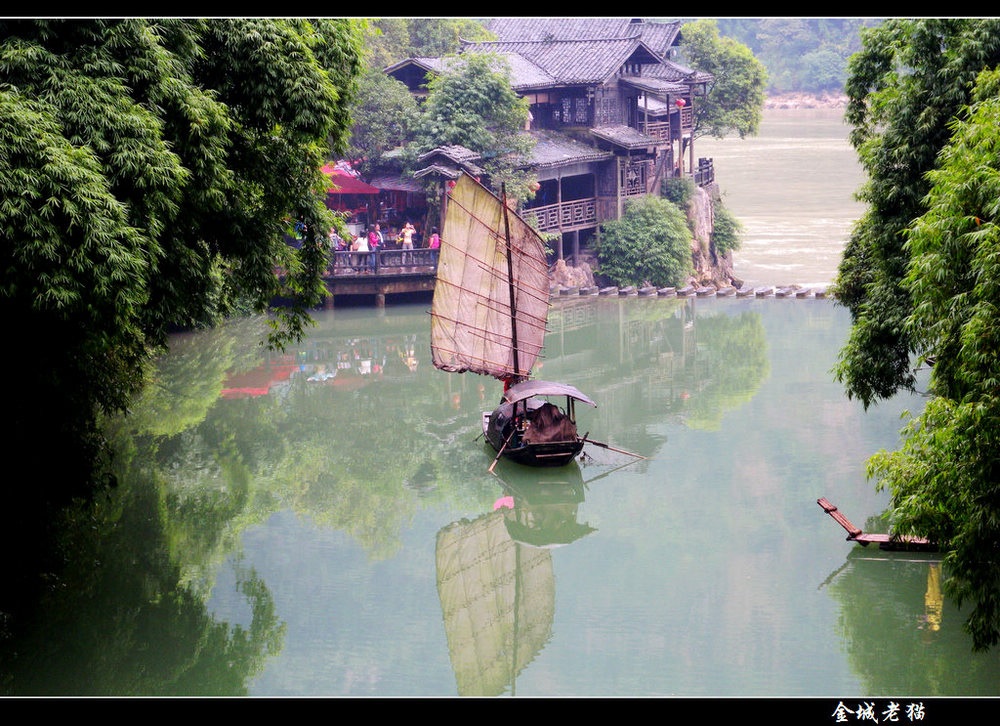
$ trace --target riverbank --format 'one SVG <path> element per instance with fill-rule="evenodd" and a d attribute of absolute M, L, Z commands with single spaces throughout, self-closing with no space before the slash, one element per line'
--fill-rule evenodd
<path fill-rule="evenodd" d="M 767 96 L 764 103 L 764 109 L 815 109 L 819 108 L 830 109 L 846 109 L 848 101 L 847 95 L 840 93 L 806 94 L 804 93 L 788 93 Z"/>

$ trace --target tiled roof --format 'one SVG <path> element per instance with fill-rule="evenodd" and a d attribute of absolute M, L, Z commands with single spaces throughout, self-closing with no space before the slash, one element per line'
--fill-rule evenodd
<path fill-rule="evenodd" d="M 656 145 L 660 142 L 626 125 L 612 125 L 612 126 L 593 127 L 590 131 L 596 137 L 604 139 L 624 148 L 641 148 Z"/>
<path fill-rule="evenodd" d="M 560 134 L 541 131 L 527 132 L 534 139 L 535 144 L 529 160 L 530 166 L 534 168 L 554 167 L 568 164 L 600 161 L 612 158 L 613 153 L 609 151 L 603 151 Z"/>
<path fill-rule="evenodd" d="M 475 163 L 481 159 L 480 155 L 461 145 L 448 145 L 438 147 L 419 156 L 419 162 L 429 163 L 427 167 L 414 173 L 414 177 L 418 178 L 432 172 L 453 178 L 457 177 L 458 171 L 465 170 L 474 175 L 482 174 L 482 169 Z"/>
<path fill-rule="evenodd" d="M 505 52 L 498 54 L 504 57 L 510 67 L 512 87 L 515 91 L 527 88 L 550 86 L 556 84 L 557 80 L 544 69 L 517 53 L 509 53 Z"/>
<path fill-rule="evenodd" d="M 712 82 L 713 78 L 712 74 L 701 71 L 697 71 L 681 65 L 670 60 L 666 60 L 663 64 L 651 66 L 646 66 L 643 70 L 644 74 L 650 77 L 662 78 L 667 80 L 691 83 L 691 82 L 702 83 Z"/>
<path fill-rule="evenodd" d="M 419 161 L 424 161 L 438 155 L 443 156 L 457 163 L 465 164 L 477 161 L 481 158 L 479 154 L 471 150 L 464 146 L 455 144 L 437 147 L 423 154 L 419 157 Z"/>
<path fill-rule="evenodd" d="M 381 190 L 388 191 L 423 192 L 422 186 L 414 180 L 395 174 L 387 174 L 372 177 L 370 181 L 371 185 Z"/>
<path fill-rule="evenodd" d="M 519 69 L 512 64 L 512 85 L 515 90 L 522 91 L 532 86 L 552 85 L 553 81 L 559 84 L 603 84 L 613 77 L 626 62 L 647 63 L 661 63 L 662 59 L 637 38 L 609 38 L 605 39 L 530 41 L 497 41 L 466 43 L 462 52 L 498 53 L 507 56 L 517 55 L 531 64 L 519 67 L 540 69 L 549 79 L 522 77 L 515 74 Z"/>
<path fill-rule="evenodd" d="M 686 83 L 711 82 L 711 74 L 694 71 L 669 59 L 670 50 L 680 36 L 680 21 L 661 23 L 628 18 L 493 18 L 487 25 L 501 40 L 479 42 L 463 41 L 462 52 L 493 52 L 504 58 L 510 67 L 513 90 L 520 92 L 559 85 L 604 84 L 627 62 L 643 64 L 643 77 Z M 444 71 L 448 60 L 444 58 L 416 57 L 399 62 L 384 69 L 391 75 L 408 66 L 414 66 L 426 72 L 439 73 Z"/>
<path fill-rule="evenodd" d="M 646 76 L 625 76 L 620 80 L 644 92 L 662 94 L 686 95 L 689 90 L 688 85 L 664 79 Z"/>
<path fill-rule="evenodd" d="M 410 57 L 389 66 L 384 69 L 384 73 L 391 74 L 395 71 L 407 65 L 414 65 L 419 67 L 426 71 L 440 72 L 443 66 L 443 59 L 439 57 Z"/>
<path fill-rule="evenodd" d="M 429 174 L 434 174 L 451 179 L 456 179 L 463 171 L 454 167 L 437 164 L 432 164 L 413 173 L 415 178 L 421 178 Z"/>
<path fill-rule="evenodd" d="M 637 18 L 555 18 L 523 17 L 519 18 L 493 18 L 486 23 L 486 27 L 502 41 L 507 40 L 535 41 L 540 40 L 577 40 L 601 38 L 639 37 L 656 53 L 665 56 L 669 48 L 675 45 L 680 36 L 680 21 L 650 22 Z"/>

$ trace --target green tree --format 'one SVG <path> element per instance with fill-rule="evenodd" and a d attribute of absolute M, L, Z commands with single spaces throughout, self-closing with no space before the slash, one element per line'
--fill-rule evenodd
<path fill-rule="evenodd" d="M 529 176 L 520 170 L 530 151 L 530 139 L 521 132 L 528 117 L 528 103 L 514 92 L 511 86 L 509 67 L 504 59 L 492 53 L 477 53 L 446 57 L 444 70 L 430 79 L 428 86 L 428 96 L 416 128 L 416 138 L 412 145 L 413 154 L 420 154 L 441 146 L 460 145 L 478 153 L 482 158 L 481 164 L 496 189 L 503 183 L 507 185 L 509 197 L 521 199 L 528 195 Z"/>
<path fill-rule="evenodd" d="M 475 41 L 496 39 L 479 20 L 467 18 L 452 18 L 433 17 L 429 18 L 374 18 L 371 26 L 375 32 L 366 39 L 372 69 L 381 69 L 407 58 L 416 57 L 426 57 L 435 58 L 460 52 L 462 40 Z"/>
<path fill-rule="evenodd" d="M 377 70 L 382 71 L 387 67 L 410 56 L 409 20 L 405 18 L 377 18 L 372 19 L 365 34 L 365 62 L 368 68 L 373 71 Z"/>
<path fill-rule="evenodd" d="M 359 79 L 358 91 L 353 109 L 354 123 L 347 150 L 347 157 L 356 161 L 354 168 L 367 180 L 386 166 L 385 157 L 387 153 L 404 145 L 418 117 L 419 112 L 416 101 L 406 86 L 378 69 L 369 68 Z"/>
<path fill-rule="evenodd" d="M 712 234 L 712 243 L 718 256 L 724 256 L 732 252 L 739 250 L 742 245 L 742 239 L 743 225 L 728 208 L 723 205 L 720 200 L 714 200 L 713 204 L 714 222 Z"/>
<path fill-rule="evenodd" d="M 846 80 L 848 58 L 861 47 L 860 32 L 862 28 L 877 25 L 881 20 L 867 18 L 722 18 L 717 21 L 721 34 L 746 45 L 767 70 L 767 92 L 772 93 L 842 91 Z"/>
<path fill-rule="evenodd" d="M 939 152 L 951 137 L 951 121 L 970 100 L 973 84 L 979 71 L 1000 62 L 1000 21 L 989 19 L 892 19 L 863 33 L 863 49 L 851 58 L 847 92 L 850 100 L 846 118 L 853 127 L 849 138 L 868 177 L 858 196 L 867 206 L 852 232 L 841 259 L 833 292 L 838 302 L 851 310 L 852 329 L 834 371 L 838 380 L 844 383 L 848 396 L 858 398 L 866 407 L 901 390 L 913 390 L 915 382 L 911 358 L 918 346 L 905 322 L 912 308 L 909 292 L 902 283 L 910 257 L 904 241 L 907 227 L 927 209 L 925 200 L 930 184 L 926 173 L 936 166 Z"/>
<path fill-rule="evenodd" d="M 483 41 L 495 39 L 494 35 L 488 31 L 480 21 L 472 18 L 444 18 L 433 17 L 429 18 L 408 18 L 411 50 L 409 55 L 424 57 L 438 57 L 458 52 L 463 41 Z"/>
<path fill-rule="evenodd" d="M 930 399 L 921 415 L 907 423 L 900 452 L 881 452 L 869 461 L 869 475 L 891 492 L 890 519 L 895 530 L 932 536 L 946 544 L 946 594 L 974 605 L 966 623 L 976 650 L 988 649 L 1000 641 L 1000 606 L 997 602 L 998 497 L 994 442 L 999 431 L 996 400 L 997 350 L 994 252 L 998 235 L 992 226 L 1000 189 L 994 178 L 1000 166 L 997 160 L 998 83 L 995 74 L 980 75 L 1000 62 L 1000 23 L 995 19 L 892 19 L 863 34 L 863 50 L 851 58 L 848 86 L 851 140 L 869 177 L 860 195 L 868 207 L 853 231 L 838 269 L 835 298 L 851 310 L 853 325 L 834 372 L 849 394 L 866 405 L 915 387 L 915 367 L 930 361 Z"/>
<path fill-rule="evenodd" d="M 759 129 L 765 97 L 764 93 L 767 81 L 767 71 L 747 47 L 731 39 L 720 36 L 716 21 L 709 19 L 701 19 L 682 26 L 682 52 L 690 65 L 697 70 L 711 73 L 714 77 L 705 97 L 697 99 L 694 104 L 695 124 L 694 137 L 710 135 L 720 138 L 735 132 L 740 138 L 756 135 Z"/>
<path fill-rule="evenodd" d="M 1000 399 L 996 387 L 1000 376 L 1000 257 L 1000 218 L 997 211 L 1000 198 L 1000 73 L 992 70 L 980 75 L 974 105 L 949 125 L 953 134 L 927 178 L 931 186 L 925 202 L 927 209 L 905 233 L 911 258 L 903 284 L 911 299 L 912 311 L 905 322 L 912 343 L 931 361 L 930 388 L 934 396 L 920 416 L 909 423 L 902 451 L 874 456 L 868 470 L 892 495 L 894 526 L 901 531 L 920 532 L 952 545 L 948 553 L 945 592 L 961 604 L 967 600 L 974 605 L 965 623 L 976 649 L 983 650 L 1000 643 L 1000 602 L 996 598 L 1000 576 L 1000 464 L 996 455 L 1000 424 Z"/>
<path fill-rule="evenodd" d="M 361 58 L 361 24 L 355 20 L 190 19 L 105 19 L 97 20 L 7 20 L 0 23 L 0 217 L 4 238 L 0 297 L 11 340 L 30 355 L 19 367 L 7 356 L 7 380 L 19 380 L 7 401 L 8 429 L 3 445 L 7 461 L 37 461 L 44 485 L 11 487 L 12 511 L 23 512 L 17 523 L 41 529 L 67 498 L 89 493 L 101 445 L 95 424 L 100 413 L 124 410 L 143 382 L 146 365 L 173 329 L 209 324 L 235 309 L 238 300 L 262 312 L 280 295 L 294 302 L 272 317 L 271 343 L 278 346 L 298 337 L 323 293 L 320 276 L 327 263 L 325 243 L 332 216 L 325 206 L 325 181 L 319 168 L 332 151 L 341 153 L 350 123 L 350 105 Z M 295 250 L 284 242 L 290 218 L 303 220 L 310 231 L 310 242 Z"/>
<path fill-rule="evenodd" d="M 691 233 L 688 227 L 686 215 L 673 203 L 665 199 L 652 196 L 643 196 L 629 203 L 622 218 L 602 224 L 602 236 L 598 252 L 599 273 L 618 286 L 651 284 L 657 287 L 680 286 L 693 269 L 691 254 Z"/>

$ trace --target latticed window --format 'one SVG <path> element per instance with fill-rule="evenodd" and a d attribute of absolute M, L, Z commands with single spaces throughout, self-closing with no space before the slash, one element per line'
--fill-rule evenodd
<path fill-rule="evenodd" d="M 595 107 L 595 125 L 600 126 L 609 125 L 613 123 L 613 118 L 612 114 L 613 108 L 612 99 L 605 97 L 601 97 Z"/>
<path fill-rule="evenodd" d="M 648 164 L 644 162 L 630 162 L 621 168 L 621 175 L 620 182 L 623 196 L 630 196 L 646 194 L 646 185 Z"/>
<path fill-rule="evenodd" d="M 563 97 L 561 100 L 561 121 L 565 124 L 586 125 L 589 121 L 588 115 L 589 107 L 588 100 L 584 97 Z"/>

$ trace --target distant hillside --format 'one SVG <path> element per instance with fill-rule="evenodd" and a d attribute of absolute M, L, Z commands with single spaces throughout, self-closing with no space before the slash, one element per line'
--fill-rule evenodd
<path fill-rule="evenodd" d="M 842 93 L 846 82 L 848 57 L 861 49 L 861 29 L 879 25 L 882 19 L 822 18 L 726 18 L 716 20 L 720 34 L 747 46 L 768 71 L 768 95 L 773 97 L 801 93 L 817 96 Z"/>

